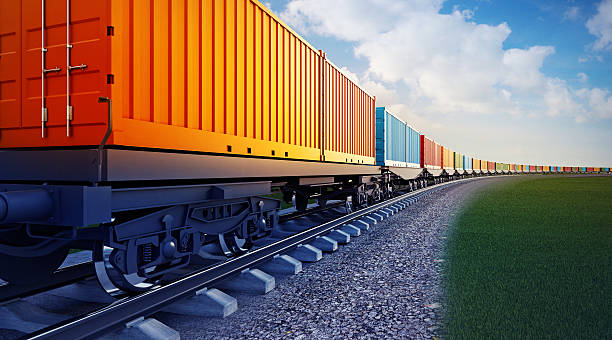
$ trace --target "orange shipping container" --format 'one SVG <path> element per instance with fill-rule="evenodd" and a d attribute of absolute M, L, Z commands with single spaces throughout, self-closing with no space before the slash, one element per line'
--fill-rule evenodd
<path fill-rule="evenodd" d="M 454 156 L 453 151 L 445 147 L 442 147 L 443 157 L 443 162 L 442 160 L 443 168 L 446 169 L 454 169 Z"/>
<path fill-rule="evenodd" d="M 106 145 L 261 156 L 374 164 L 374 98 L 353 83 L 325 59 L 325 55 L 315 49 L 256 0 L 246 0 L 72 1 L 67 14 L 66 1 L 46 1 L 43 9 L 39 0 L 0 1 L 0 148 L 94 146 L 101 144 L 108 127 L 107 104 L 98 102 L 98 96 L 112 99 L 112 131 Z"/>
<path fill-rule="evenodd" d="M 480 164 L 480 160 L 476 158 L 473 158 L 473 165 L 472 163 L 473 170 L 480 170 L 481 168 Z"/>

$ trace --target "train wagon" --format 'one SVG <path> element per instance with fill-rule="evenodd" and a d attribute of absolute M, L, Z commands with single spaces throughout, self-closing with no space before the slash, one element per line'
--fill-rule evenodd
<path fill-rule="evenodd" d="M 489 173 L 495 173 L 496 171 L 496 162 L 489 161 L 488 163 L 487 161 L 487 168 Z"/>
<path fill-rule="evenodd" d="M 446 147 L 442 147 L 442 166 L 448 175 L 453 175 L 455 171 L 454 166 L 454 152 Z"/>
<path fill-rule="evenodd" d="M 421 139 L 420 144 L 421 149 L 420 154 L 420 168 L 435 169 L 437 170 L 442 169 L 442 151 L 441 146 L 425 136 L 426 135 L 421 135 L 420 138 Z"/>
<path fill-rule="evenodd" d="M 191 257 L 204 252 L 232 256 L 245 252 L 256 240 L 269 234 L 277 224 L 280 201 L 269 196 L 277 188 L 284 200 L 304 212 L 309 199 L 315 199 L 323 206 L 328 199 L 345 199 L 348 209 L 389 196 L 389 188 L 375 163 L 375 98 L 338 69 L 323 52 L 316 49 L 258 1 L 222 0 L 131 1 L 103 0 L 62 2 L 3 1 L 0 13 L 0 165 L 0 189 L 0 225 L 14 228 L 0 239 L 0 277 L 14 284 L 44 279 L 60 265 L 72 246 L 93 250 L 99 264 L 97 274 L 114 278 L 107 291 L 131 291 L 154 286 L 163 273 L 189 264 Z"/>
<path fill-rule="evenodd" d="M 495 165 L 495 171 L 498 173 L 503 173 L 505 170 L 504 163 L 496 162 Z"/>
<path fill-rule="evenodd" d="M 417 188 L 422 174 L 422 169 L 420 166 L 420 134 L 405 122 L 390 112 L 384 107 L 378 107 L 376 110 L 376 159 L 377 165 L 387 167 L 387 170 L 392 173 L 394 183 L 399 187 L 401 185 L 407 185 L 412 189 Z"/>
<path fill-rule="evenodd" d="M 464 169 L 465 170 L 468 172 L 472 172 L 473 170 L 473 158 L 465 155 L 463 155 L 463 159 Z"/>
<path fill-rule="evenodd" d="M 408 124 L 388 111 L 385 107 L 377 107 L 376 112 L 376 160 L 378 165 L 420 168 L 420 134 Z"/>
<path fill-rule="evenodd" d="M 464 156 L 457 152 L 454 152 L 454 169 L 458 171 L 459 173 L 463 174 L 464 170 Z"/>
<path fill-rule="evenodd" d="M 403 167 L 407 167 L 407 151 L 408 143 L 406 133 L 406 124 L 405 122 L 389 112 L 383 107 L 376 107 L 376 165 Z"/>
<path fill-rule="evenodd" d="M 471 159 L 472 166 L 472 170 L 476 173 L 480 173 L 481 169 L 481 160 L 473 157 Z"/>

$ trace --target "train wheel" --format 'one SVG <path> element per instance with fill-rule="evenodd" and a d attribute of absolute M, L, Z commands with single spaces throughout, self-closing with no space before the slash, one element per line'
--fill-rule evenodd
<path fill-rule="evenodd" d="M 325 199 L 318 199 L 317 202 L 318 206 L 322 208 L 328 207 L 327 206 L 327 202 L 329 202 Z"/>
<path fill-rule="evenodd" d="M 34 239 L 28 236 L 24 228 L 18 228 L 20 229 L 0 232 L 0 278 L 13 284 L 31 284 L 50 277 L 57 268 L 63 263 L 69 252 L 69 247 L 66 246 L 66 242 L 54 240 Z M 30 257 L 22 256 L 25 254 L 36 254 L 38 255 Z"/>
<path fill-rule="evenodd" d="M 101 287 L 111 296 L 119 297 L 127 295 L 131 295 L 147 291 L 158 284 L 160 278 L 148 278 L 140 276 L 138 273 L 124 274 L 111 263 L 111 257 L 116 256 L 122 256 L 117 249 L 105 246 L 100 243 L 94 247 L 93 257 L 96 274 Z M 156 267 L 151 267 L 147 270 L 153 272 Z"/>
<path fill-rule="evenodd" d="M 296 194 L 295 197 L 295 206 L 296 210 L 300 212 L 304 212 L 307 208 L 309 197 L 304 195 Z"/>
<path fill-rule="evenodd" d="M 345 209 L 347 214 L 349 214 L 353 212 L 353 205 L 352 203 L 348 198 L 345 202 Z"/>
<path fill-rule="evenodd" d="M 219 235 L 219 242 L 222 252 L 228 257 L 233 257 L 241 255 L 245 253 L 252 247 L 252 243 L 248 240 L 239 237 L 235 231 Z"/>

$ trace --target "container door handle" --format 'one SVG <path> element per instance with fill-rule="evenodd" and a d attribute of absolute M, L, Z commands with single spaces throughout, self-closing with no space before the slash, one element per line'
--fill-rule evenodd
<path fill-rule="evenodd" d="M 73 118 L 73 108 L 71 104 L 70 89 L 70 71 L 74 70 L 83 69 L 87 68 L 87 65 L 83 64 L 74 66 L 71 65 L 71 50 L 73 47 L 70 42 L 70 0 L 67 0 L 66 7 L 67 7 L 66 18 L 66 84 L 66 136 L 69 137 L 70 135 L 70 125 Z"/>
<path fill-rule="evenodd" d="M 45 0 L 41 0 L 42 4 L 41 13 L 42 13 L 41 18 L 41 138 L 45 138 L 45 124 L 48 118 L 47 111 L 45 104 L 45 74 L 50 71 L 45 69 L 45 53 L 48 51 L 45 48 L 44 42 L 45 16 Z"/>

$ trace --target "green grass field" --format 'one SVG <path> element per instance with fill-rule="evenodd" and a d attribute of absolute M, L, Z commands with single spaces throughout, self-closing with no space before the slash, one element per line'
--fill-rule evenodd
<path fill-rule="evenodd" d="M 536 176 L 495 186 L 475 197 L 461 212 L 448 239 L 445 284 L 447 311 L 445 330 L 446 336 L 451 339 L 482 339 L 486 338 L 511 339 L 540 338 L 565 339 L 612 339 L 612 178 L 580 178 Z"/>

